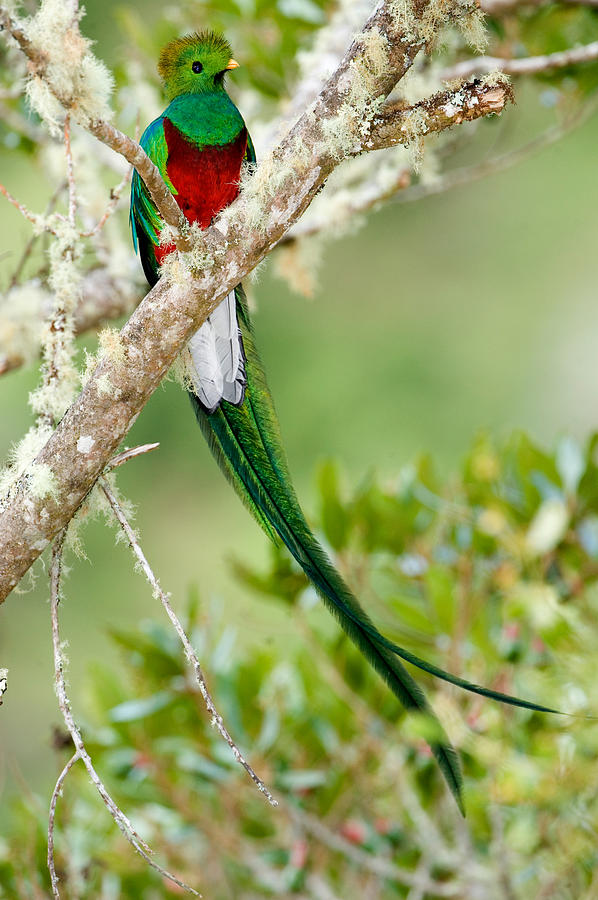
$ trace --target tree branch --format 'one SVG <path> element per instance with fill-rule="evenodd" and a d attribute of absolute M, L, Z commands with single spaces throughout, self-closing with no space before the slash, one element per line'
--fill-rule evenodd
<path fill-rule="evenodd" d="M 477 164 L 464 166 L 450 170 L 429 184 L 416 184 L 408 186 L 393 198 L 395 202 L 403 203 L 416 201 L 428 196 L 432 196 L 472 182 L 512 167 L 532 155 L 560 140 L 596 110 L 596 103 L 584 105 L 571 116 L 566 123 L 555 125 L 530 141 L 521 146 L 483 160 Z"/>
<path fill-rule="evenodd" d="M 63 647 L 60 637 L 58 610 L 60 601 L 60 587 L 62 571 L 62 557 L 63 545 L 66 532 L 62 531 L 58 536 L 53 546 L 50 579 L 51 588 L 50 603 L 56 692 L 60 710 L 76 750 L 75 754 L 60 775 L 51 800 L 48 836 L 48 863 L 52 879 L 53 896 L 59 898 L 58 882 L 54 868 L 53 849 L 53 834 L 55 809 L 58 793 L 72 765 L 80 758 L 86 768 L 89 778 L 96 788 L 103 802 L 122 834 L 144 860 L 162 876 L 193 896 L 201 896 L 198 892 L 154 861 L 150 855 L 152 851 L 145 841 L 137 834 L 128 818 L 113 800 L 96 771 L 73 716 L 64 678 L 64 666 Z"/>
<path fill-rule="evenodd" d="M 183 646 L 188 663 L 193 668 L 197 683 L 215 728 L 231 750 L 236 760 L 245 770 L 260 792 L 264 794 L 270 805 L 277 807 L 278 803 L 265 783 L 257 774 L 245 758 L 226 727 L 222 717 L 216 707 L 205 680 L 199 659 L 180 621 L 173 610 L 168 596 L 161 586 L 145 556 L 136 535 L 106 478 L 101 477 L 99 484 L 111 507 L 114 514 L 128 541 L 155 596 L 159 597 L 165 611 L 174 627 Z M 117 462 L 112 461 L 112 467 L 126 461 L 122 459 Z M 140 453 L 152 445 L 146 445 L 146 448 L 137 448 Z"/>
<path fill-rule="evenodd" d="M 430 133 L 442 131 L 455 125 L 489 115 L 501 113 L 508 101 L 513 99 L 512 89 L 506 79 L 484 82 L 478 79 L 461 84 L 458 88 L 440 92 L 409 107 L 401 103 L 386 104 L 375 120 L 365 147 L 369 150 L 376 150 L 401 144 L 407 144 Z"/>
<path fill-rule="evenodd" d="M 26 206 L 18 201 L 1 182 L 0 184 L 0 193 L 20 212 L 22 216 L 30 222 L 36 227 L 40 224 L 40 216 L 31 212 Z"/>
<path fill-rule="evenodd" d="M 24 268 L 32 252 L 37 241 L 41 235 L 34 231 L 27 242 L 20 257 L 16 267 L 13 272 L 9 285 L 9 290 L 17 285 L 21 277 Z M 57 187 L 49 201 L 43 218 L 47 218 L 53 211 L 63 191 L 67 186 L 67 182 L 65 181 Z M 2 354 L 0 350 L 0 374 L 3 374 L 2 361 Z M 42 318 L 47 318 L 47 315 Z"/>
<path fill-rule="evenodd" d="M 106 473 L 124 464 L 132 459 L 157 449 L 160 445 L 159 442 L 155 442 L 137 446 L 133 448 L 128 448 L 111 459 L 107 465 L 104 473 Z"/>
<path fill-rule="evenodd" d="M 498 17 L 509 14 L 519 8 L 526 8 L 544 5 L 548 5 L 553 0 L 481 0 L 480 6 L 486 14 L 494 17 Z M 593 8 L 598 7 L 598 0 L 559 0 L 559 4 L 567 6 L 583 6 Z"/>
<path fill-rule="evenodd" d="M 443 80 L 448 81 L 484 74 L 496 70 L 508 75 L 518 76 L 527 75 L 534 75 L 575 65 L 592 62 L 598 60 L 598 40 L 589 44 L 550 54 L 513 59 L 484 56 L 465 60 L 443 71 L 442 76 Z"/>
<path fill-rule="evenodd" d="M 39 304 L 33 307 L 29 303 L 25 309 L 12 302 L 10 290 L 5 301 L 0 300 L 0 376 L 29 362 L 40 353 L 42 324 L 49 317 L 53 303 L 51 293 L 36 289 Z M 99 327 L 104 323 L 131 313 L 141 298 L 141 290 L 123 279 L 114 277 L 107 268 L 99 267 L 90 271 L 83 279 L 80 286 L 81 297 L 75 310 L 75 334 L 79 335 Z"/>
<path fill-rule="evenodd" d="M 103 120 L 97 120 L 90 123 L 88 130 L 102 142 L 121 155 L 134 167 L 143 180 L 148 189 L 155 204 L 165 222 L 174 229 L 175 233 L 173 240 L 180 250 L 189 250 L 191 245 L 187 236 L 188 228 L 188 223 L 177 204 L 173 195 L 166 185 L 158 169 L 150 159 L 139 144 L 109 123 Z"/>
<path fill-rule="evenodd" d="M 92 228 L 87 231 L 82 233 L 82 238 L 89 238 L 94 236 L 99 233 L 116 210 L 120 200 L 122 192 L 131 180 L 132 172 L 132 166 L 129 167 L 118 185 L 110 190 L 110 199 L 102 216 Z"/>
<path fill-rule="evenodd" d="M 441 131 L 458 124 L 492 114 L 500 114 L 513 95 L 507 82 L 484 83 L 477 80 L 462 85 L 457 89 L 443 91 L 414 105 L 386 104 L 373 122 L 365 149 L 370 150 L 409 143 L 428 134 Z M 75 330 L 77 335 L 97 326 L 107 319 L 116 318 L 131 311 L 134 301 L 132 296 L 113 281 L 103 269 L 91 271 L 82 284 L 83 299 L 75 313 Z M 3 352 L 0 344 L 0 375 L 19 366 L 26 358 L 24 354 L 7 349 Z M 356 212 L 363 212 L 390 196 L 404 185 L 404 173 L 400 173 L 396 184 L 382 196 L 366 196 Z M 294 228 L 281 241 L 285 243 L 301 236 L 317 233 L 324 224 L 315 222 L 305 227 Z M 356 148 L 355 152 L 363 152 L 361 148 Z M 13 327 L 18 327 L 18 323 L 13 322 Z"/>
<path fill-rule="evenodd" d="M 102 142 L 124 157 L 137 171 L 145 183 L 154 202 L 165 222 L 175 230 L 175 242 L 180 249 L 189 249 L 190 245 L 187 238 L 188 223 L 163 179 L 158 169 L 138 143 L 121 132 L 107 121 L 95 118 L 86 124 L 87 129 Z M 30 61 L 32 72 L 39 77 L 45 78 L 49 60 L 28 38 L 24 28 L 15 21 L 4 8 L 0 6 L 0 27 L 14 38 L 25 55 Z M 48 79 L 48 87 L 67 112 L 75 108 L 74 98 L 57 90 L 54 84 Z"/>
<path fill-rule="evenodd" d="M 59 887 L 59 879 L 56 872 L 54 848 L 55 818 L 58 799 L 61 795 L 64 782 L 72 767 L 81 757 L 78 749 L 65 765 L 56 782 L 51 798 L 48 821 L 47 844 L 47 865 L 50 875 L 52 892 L 54 898 L 60 898 Z"/>
<path fill-rule="evenodd" d="M 382 98 L 386 97 L 453 10 L 444 6 L 419 7 L 403 18 L 390 0 L 382 0 L 315 101 L 262 164 L 241 192 L 241 196 L 219 216 L 215 225 L 199 235 L 186 268 L 180 257 L 171 256 L 172 263 L 121 331 L 118 350 L 103 357 L 81 393 L 37 457 L 0 501 L 0 600 L 4 599 L 54 536 L 69 522 L 149 397 L 187 341 L 226 294 L 265 257 L 303 213 L 333 170 L 361 142 L 365 145 Z M 103 122 L 93 132 L 125 154 L 133 143 Z M 41 490 L 34 477 L 40 466 L 51 475 L 51 488 Z M 134 155 L 129 162 L 140 163 Z"/>

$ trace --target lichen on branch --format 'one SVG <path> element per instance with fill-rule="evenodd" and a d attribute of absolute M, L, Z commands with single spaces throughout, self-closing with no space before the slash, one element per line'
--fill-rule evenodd
<path fill-rule="evenodd" d="M 181 272 L 171 272 L 152 289 L 120 334 L 120 360 L 104 355 L 34 462 L 51 468 L 56 490 L 43 498 L 24 497 L 30 470 L 23 472 L 0 503 L 0 599 L 4 599 L 49 541 L 67 524 L 109 460 L 143 406 L 190 337 L 221 299 L 266 256 L 301 216 L 343 157 L 358 152 L 377 140 L 377 127 L 384 128 L 384 141 L 391 143 L 391 129 L 396 126 L 397 142 L 406 123 L 404 111 L 381 116 L 386 97 L 413 64 L 418 54 L 429 46 L 440 26 L 469 21 L 476 9 L 446 0 L 435 0 L 419 7 L 382 1 L 353 41 L 321 92 L 243 186 L 240 197 L 220 215 L 213 226 L 192 238 L 186 262 L 182 254 L 177 263 Z M 87 126 L 91 133 L 122 154 L 141 171 L 147 159 L 138 146 L 106 121 L 89 120 Z M 458 119 L 446 110 L 451 97 L 442 97 L 444 113 L 433 104 L 421 112 L 437 130 L 453 125 Z M 45 63 L 27 35 L 18 42 L 26 54 L 38 64 L 37 75 L 43 77 Z M 468 104 L 475 93 L 464 93 L 463 119 L 476 117 Z M 506 93 L 505 89 L 486 112 L 496 112 Z M 160 184 L 173 206 L 177 205 L 160 178 Z M 178 207 L 171 223 L 177 227 L 181 217 Z M 402 137 L 412 138 L 413 121 Z M 90 438 L 81 452 L 80 435 Z"/>

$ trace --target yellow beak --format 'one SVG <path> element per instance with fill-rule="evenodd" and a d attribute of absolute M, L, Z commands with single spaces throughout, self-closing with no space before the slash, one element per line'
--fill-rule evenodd
<path fill-rule="evenodd" d="M 228 63 L 226 67 L 226 70 L 230 70 L 238 68 L 240 64 L 235 60 L 236 59 L 231 58 Z"/>

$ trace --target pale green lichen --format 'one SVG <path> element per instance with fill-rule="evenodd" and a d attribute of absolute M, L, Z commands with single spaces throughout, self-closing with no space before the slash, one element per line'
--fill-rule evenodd
<path fill-rule="evenodd" d="M 484 13 L 474 0 L 431 0 L 422 11 L 416 12 L 411 0 L 390 0 L 389 8 L 399 20 L 401 28 L 407 40 L 413 43 L 433 47 L 441 37 L 443 28 L 452 25 L 459 30 L 467 42 L 479 50 L 483 50 L 488 42 L 484 24 Z"/>
<path fill-rule="evenodd" d="M 42 344 L 43 352 L 42 373 L 43 377 L 41 385 L 30 394 L 30 405 L 37 415 L 46 417 L 55 422 L 61 419 L 73 399 L 79 383 L 79 375 L 74 364 L 75 351 L 74 340 L 74 312 L 79 300 L 81 276 L 76 265 L 76 252 L 79 236 L 74 226 L 67 221 L 59 220 L 56 226 L 56 233 L 49 250 L 50 271 L 48 281 L 54 296 L 53 308 L 48 321 L 42 331 Z"/>
<path fill-rule="evenodd" d="M 0 300 L 0 369 L 3 361 L 22 360 L 26 363 L 30 362 L 38 356 L 41 340 L 43 319 L 50 302 L 50 296 L 47 290 L 42 287 L 37 279 L 11 288 Z"/>
<path fill-rule="evenodd" d="M 41 450 L 51 435 L 53 430 L 49 424 L 39 423 L 30 429 L 19 442 L 11 447 L 8 454 L 7 466 L 0 473 L 0 495 L 6 496 L 12 487 L 20 478 Z"/>
<path fill-rule="evenodd" d="M 9 465 L 0 472 L 0 505 L 10 496 L 11 490 L 19 479 L 24 478 L 25 491 L 32 497 L 39 500 L 49 498 L 56 501 L 59 497 L 59 485 L 55 474 L 47 463 L 36 463 L 34 460 L 51 435 L 53 430 L 49 425 L 40 423 L 29 430 L 22 440 L 11 448 L 9 452 Z"/>
<path fill-rule="evenodd" d="M 160 267 L 160 276 L 170 285 L 177 285 L 181 287 L 188 283 L 189 277 L 189 270 L 182 260 L 179 252 L 173 252 L 165 256 Z"/>
<path fill-rule="evenodd" d="M 59 485 L 55 474 L 51 468 L 47 463 L 32 463 L 27 472 L 27 490 L 29 494 L 39 500 L 50 498 L 56 501 L 59 497 Z"/>
<path fill-rule="evenodd" d="M 77 386 L 79 382 L 79 376 L 75 368 L 69 363 L 68 367 L 63 365 L 61 371 L 61 378 L 41 385 L 29 394 L 29 400 L 30 406 L 36 415 L 49 417 L 56 422 L 60 420 L 71 403 Z"/>
<path fill-rule="evenodd" d="M 118 396 L 121 390 L 114 387 L 107 374 L 101 374 L 96 380 L 96 389 L 101 396 L 108 395 Z"/>
<path fill-rule="evenodd" d="M 166 223 L 163 223 L 159 238 L 159 244 L 162 248 L 174 245 L 177 234 L 175 228 Z"/>
<path fill-rule="evenodd" d="M 341 159 L 356 149 L 368 135 L 371 121 L 380 108 L 385 98 L 376 96 L 379 77 L 388 69 L 388 40 L 377 28 L 373 28 L 356 37 L 363 51 L 350 62 L 350 81 L 344 100 L 333 117 L 324 119 L 320 124 L 325 149 L 336 159 Z"/>
<path fill-rule="evenodd" d="M 483 52 L 487 47 L 489 38 L 485 23 L 484 12 L 482 8 L 476 3 L 472 1 L 467 3 L 462 3 L 463 13 L 458 19 L 458 26 L 461 33 L 468 44 L 479 52 Z"/>
<path fill-rule="evenodd" d="M 85 349 L 84 354 L 84 369 L 79 375 L 82 388 L 86 386 L 99 363 L 104 359 L 110 360 L 115 366 L 122 367 L 126 362 L 126 352 L 119 332 L 111 328 L 104 328 L 98 336 L 99 345 L 97 354 Z M 96 378 L 95 385 L 99 394 L 117 396 L 121 390 L 113 385 L 108 375 L 104 373 Z"/>
<path fill-rule="evenodd" d="M 78 558 L 85 559 L 86 557 L 82 534 L 84 526 L 102 516 L 107 524 L 114 524 L 115 520 L 113 511 L 100 484 L 96 483 L 81 505 L 76 514 L 70 522 L 66 540 L 66 545 Z M 103 476 L 108 482 L 111 490 L 129 521 L 133 520 L 135 516 L 135 507 L 131 502 L 121 496 L 117 486 L 115 473 L 111 472 Z M 116 535 L 116 541 L 120 542 L 125 538 L 119 525 Z"/>
<path fill-rule="evenodd" d="M 361 34 L 361 44 L 364 51 L 362 63 L 370 75 L 375 77 L 379 77 L 387 71 L 389 62 L 389 43 L 387 37 L 381 33 L 377 26 Z"/>
<path fill-rule="evenodd" d="M 204 231 L 197 222 L 190 224 L 186 235 L 191 245 L 189 250 L 174 250 L 166 255 L 160 267 L 160 275 L 171 284 L 183 286 L 188 285 L 189 275 L 196 277 L 213 269 L 224 256 L 226 249 L 225 245 L 211 249 L 206 246 Z M 164 225 L 160 237 L 161 246 L 169 246 L 174 243 L 174 231 L 170 226 Z"/>
<path fill-rule="evenodd" d="M 241 227 L 237 229 L 237 234 L 250 236 L 251 232 L 264 233 L 267 224 L 266 209 L 270 202 L 275 199 L 289 178 L 293 177 L 296 173 L 296 158 L 293 150 L 289 150 L 284 155 L 269 153 L 256 169 L 247 167 L 242 173 L 240 185 L 240 190 L 243 200 L 243 221 Z M 300 164 L 304 164 L 307 151 L 303 148 L 297 148 Z M 224 228 L 228 227 L 228 217 L 225 212 L 223 216 Z"/>
<path fill-rule="evenodd" d="M 169 371 L 168 376 L 186 391 L 191 391 L 194 389 L 192 361 L 189 350 L 186 346 L 176 358 Z"/>
<path fill-rule="evenodd" d="M 109 360 L 114 366 L 124 366 L 126 359 L 126 351 L 119 331 L 112 328 L 104 328 L 100 333 L 98 337 L 99 345 L 99 358 Z"/>
<path fill-rule="evenodd" d="M 401 134 L 402 142 L 409 148 L 411 159 L 411 166 L 416 173 L 420 171 L 423 163 L 424 155 L 424 137 L 429 130 L 425 113 L 421 108 L 414 108 L 407 113 L 402 120 L 401 129 Z"/>
<path fill-rule="evenodd" d="M 26 96 L 30 106 L 48 126 L 52 134 L 59 136 L 61 125 L 64 115 L 64 108 L 54 95 L 47 82 L 39 76 L 34 75 L 28 81 L 26 85 Z"/>
<path fill-rule="evenodd" d="M 42 0 L 36 14 L 23 23 L 23 28 L 30 42 L 46 61 L 42 78 L 36 74 L 28 81 L 27 92 L 29 102 L 54 133 L 59 132 L 64 115 L 64 109 L 54 95 L 67 102 L 72 115 L 84 127 L 94 120 L 111 117 L 109 102 L 114 80 L 104 65 L 90 52 L 91 42 L 80 34 L 77 20 L 83 15 L 83 11 L 74 15 L 72 6 L 62 0 Z"/>
<path fill-rule="evenodd" d="M 81 387 L 85 387 L 89 381 L 97 365 L 98 361 L 97 354 L 90 352 L 86 347 L 84 350 L 84 365 L 82 370 L 79 375 Z"/>
<path fill-rule="evenodd" d="M 494 87 L 502 87 L 510 91 L 511 89 L 511 79 L 509 75 L 499 71 L 493 71 L 478 77 L 481 88 Z"/>

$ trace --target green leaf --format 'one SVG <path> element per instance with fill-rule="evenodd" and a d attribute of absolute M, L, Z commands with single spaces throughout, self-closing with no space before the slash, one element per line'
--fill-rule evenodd
<path fill-rule="evenodd" d="M 149 697 L 126 701 L 111 709 L 109 715 L 111 721 L 118 723 L 130 722 L 143 719 L 169 706 L 176 698 L 170 691 L 162 691 Z"/>

